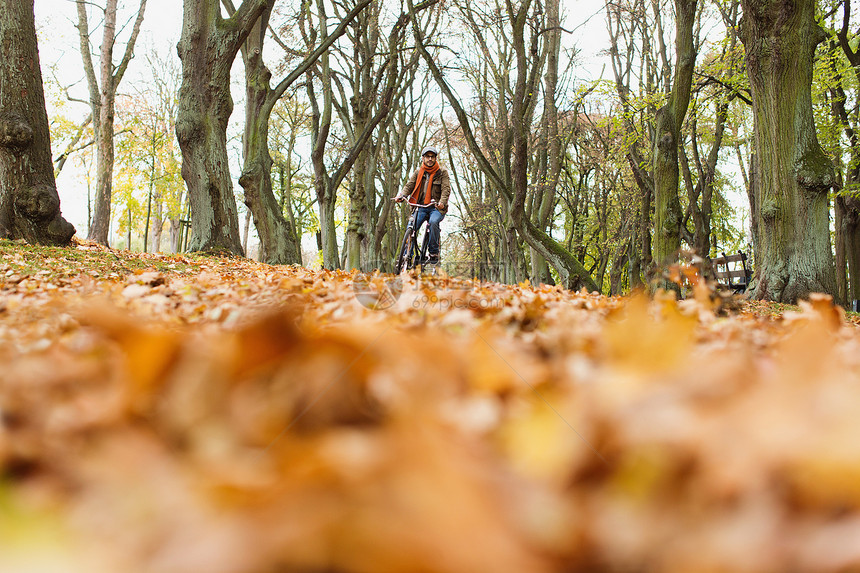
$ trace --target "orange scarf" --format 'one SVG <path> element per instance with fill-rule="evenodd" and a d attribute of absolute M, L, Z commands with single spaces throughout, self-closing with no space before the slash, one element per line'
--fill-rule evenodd
<path fill-rule="evenodd" d="M 438 161 L 434 163 L 433 168 L 427 168 L 422 161 L 421 166 L 418 171 L 415 187 L 410 197 L 410 202 L 414 203 L 418 203 L 418 195 L 420 194 L 421 184 L 425 173 L 429 173 L 424 200 L 421 204 L 426 205 L 430 203 L 431 197 L 432 184 L 434 176 L 440 169 Z"/>

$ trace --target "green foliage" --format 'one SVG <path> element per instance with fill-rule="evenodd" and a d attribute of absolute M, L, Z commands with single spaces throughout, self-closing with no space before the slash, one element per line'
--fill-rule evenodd
<path fill-rule="evenodd" d="M 857 134 L 860 129 L 860 117 L 858 113 L 860 101 L 860 85 L 857 70 L 851 65 L 837 36 L 842 24 L 841 17 L 842 11 L 838 3 L 827 1 L 822 4 L 822 14 L 832 14 L 829 22 L 819 16 L 819 24 L 827 31 L 828 39 L 818 46 L 813 74 L 813 105 L 819 141 L 825 154 L 829 157 L 837 171 L 837 180 L 841 183 L 837 188 L 838 195 L 856 197 L 860 194 L 860 181 L 853 175 L 860 167 L 860 151 L 849 137 L 851 133 Z M 849 49 L 856 50 L 860 40 L 848 26 L 848 38 Z"/>
<path fill-rule="evenodd" d="M 853 75 L 849 70 L 849 66 L 840 47 L 832 42 L 823 42 L 818 49 L 813 70 L 812 96 L 813 100 L 813 111 L 816 124 L 818 140 L 824 152 L 833 160 L 841 157 L 844 144 L 844 122 L 834 113 L 833 100 L 840 97 L 837 91 L 844 90 L 850 93 L 856 90 L 856 86 L 851 86 Z"/>

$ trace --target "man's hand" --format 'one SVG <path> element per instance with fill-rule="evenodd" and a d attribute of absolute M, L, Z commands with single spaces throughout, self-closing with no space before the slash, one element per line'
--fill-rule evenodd
<path fill-rule="evenodd" d="M 393 198 L 394 201 L 398 203 L 405 201 L 405 197 L 401 196 L 397 196 Z"/>
<path fill-rule="evenodd" d="M 437 208 L 444 211 L 447 208 L 445 203 L 437 203 Z"/>

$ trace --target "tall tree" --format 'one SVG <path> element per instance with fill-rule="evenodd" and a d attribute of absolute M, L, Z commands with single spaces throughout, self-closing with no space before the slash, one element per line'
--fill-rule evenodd
<path fill-rule="evenodd" d="M 301 246 L 297 240 L 298 236 L 290 221 L 285 218 L 281 208 L 273 193 L 271 177 L 273 163 L 268 144 L 269 121 L 276 103 L 293 83 L 304 74 L 335 41 L 345 33 L 347 27 L 372 0 L 360 0 L 344 18 L 333 32 L 327 35 L 321 43 L 304 58 L 298 66 L 273 88 L 271 84 L 271 72 L 263 60 L 263 47 L 271 13 L 271 5 L 264 10 L 241 49 L 246 72 L 246 108 L 243 144 L 244 167 L 239 181 L 245 191 L 245 202 L 252 214 L 261 241 L 260 260 L 272 264 L 286 264 L 301 263 Z M 222 0 L 231 15 L 236 12 L 232 0 Z"/>
<path fill-rule="evenodd" d="M 428 95 L 429 78 L 425 75 L 419 77 L 413 67 L 412 75 L 407 81 L 408 88 L 387 127 L 381 131 L 377 139 L 377 163 L 374 170 L 376 176 L 380 199 L 372 208 L 375 227 L 367 232 L 371 235 L 367 256 L 369 267 L 393 272 L 393 265 L 407 219 L 406 211 L 399 212 L 395 210 L 395 204 L 389 199 L 399 192 L 413 156 L 412 150 L 419 149 L 428 139 L 422 132 L 422 119 L 426 118 L 424 106 Z M 410 137 L 414 138 L 415 142 L 410 146 Z"/>
<path fill-rule="evenodd" d="M 260 16 L 269 6 L 271 0 L 244 0 L 231 17 L 223 19 L 219 0 L 184 0 L 182 35 L 177 47 L 183 68 L 177 117 L 176 132 L 183 158 L 182 175 L 188 188 L 191 211 L 191 230 L 189 249 L 193 251 L 243 253 L 239 230 L 237 208 L 228 166 L 226 130 L 233 104 L 230 92 L 230 72 L 234 59 Z"/>
<path fill-rule="evenodd" d="M 560 4 L 558 0 L 549 0 L 546 5 L 547 19 L 547 61 L 544 79 L 544 108 L 542 128 L 540 134 L 540 150 L 543 157 L 544 166 L 539 170 L 537 191 L 532 198 L 531 220 L 541 229 L 549 229 L 562 167 L 562 140 L 559 130 L 559 114 L 556 100 L 559 77 L 559 62 L 562 34 L 560 16 Z M 547 262 L 538 251 L 532 248 L 531 257 L 531 272 L 530 277 L 533 283 L 553 283 Z"/>
<path fill-rule="evenodd" d="M 335 102 L 349 138 L 352 143 L 365 132 L 377 101 L 378 90 L 384 69 L 391 63 L 387 58 L 380 67 L 377 60 L 381 50 L 381 26 L 382 2 L 376 2 L 356 20 L 349 35 L 353 49 L 346 52 L 348 65 L 343 76 L 344 82 L 339 82 L 339 75 L 334 76 L 343 95 L 340 102 Z M 368 194 L 368 189 L 372 190 L 376 165 L 375 142 L 371 140 L 362 147 L 356 163 L 357 167 L 349 187 L 349 217 L 346 232 L 346 253 L 345 268 L 366 270 L 367 240 L 374 227 L 368 200 L 373 201 L 375 193 Z M 391 56 L 398 59 L 401 49 L 392 47 Z M 349 91 L 344 90 L 341 83 L 347 83 Z"/>
<path fill-rule="evenodd" d="M 401 13 L 390 29 L 385 64 L 380 71 L 384 71 L 375 78 L 376 85 L 374 113 L 363 121 L 360 130 L 354 130 L 334 172 L 330 174 L 325 164 L 326 145 L 331 134 L 334 105 L 333 82 L 334 74 L 329 53 L 325 53 L 320 57 L 312 75 L 308 78 L 307 89 L 312 111 L 312 135 L 313 147 L 311 157 L 315 178 L 315 188 L 320 216 L 320 239 L 324 268 L 340 268 L 341 264 L 337 243 L 334 217 L 337 192 L 364 151 L 378 125 L 389 116 L 395 96 L 402 90 L 398 84 L 401 80 L 401 63 L 398 55 L 406 28 L 412 19 L 418 27 L 416 15 L 439 2 L 439 0 L 424 0 L 413 6 L 410 1 L 408 10 Z M 331 33 L 328 29 L 328 17 L 323 0 L 317 0 L 317 26 L 311 30 L 302 30 L 309 47 L 318 35 L 323 42 Z M 322 102 L 318 96 L 318 87 L 321 92 Z"/>
<path fill-rule="evenodd" d="M 336 187 L 330 184 L 330 178 L 325 165 L 325 151 L 332 128 L 333 100 L 333 91 L 330 53 L 326 50 L 319 59 L 312 73 L 308 72 L 306 85 L 308 98 L 311 108 L 311 161 L 314 173 L 314 188 L 317 200 L 320 227 L 318 235 L 318 246 L 322 252 L 323 266 L 329 269 L 340 268 L 337 243 L 335 219 Z M 328 17 L 323 0 L 316 0 L 317 26 L 313 27 L 310 0 L 306 4 L 299 24 L 307 24 L 307 29 L 302 25 L 302 34 L 309 49 L 313 46 L 318 35 L 325 41 L 328 31 Z"/>
<path fill-rule="evenodd" d="M 503 157 L 501 168 L 493 163 L 483 151 L 475 136 L 468 114 L 427 47 L 426 41 L 417 25 L 413 29 L 418 48 L 444 96 L 454 110 L 470 150 L 477 160 L 479 167 L 507 205 L 511 223 L 507 249 L 520 250 L 515 237 L 521 237 L 556 269 L 563 284 L 569 288 L 585 287 L 589 290 L 598 290 L 597 285 L 580 261 L 549 234 L 535 225 L 525 213 L 525 204 L 529 192 L 528 167 L 530 151 L 530 127 L 535 111 L 539 89 L 540 74 L 546 59 L 546 44 L 543 40 L 545 25 L 542 3 L 531 0 L 524 0 L 516 4 L 510 1 L 505 2 L 503 19 L 510 27 L 509 34 L 515 65 L 512 71 L 515 75 L 511 92 L 503 96 L 510 99 L 509 113 L 504 120 L 510 131 L 502 135 L 507 139 L 512 158 Z"/>
<path fill-rule="evenodd" d="M 291 242 L 300 246 L 304 232 L 318 227 L 315 203 L 311 187 L 311 176 L 304 171 L 307 164 L 300 152 L 304 149 L 299 140 L 309 136 L 310 121 L 307 104 L 299 98 L 302 92 L 298 90 L 286 98 L 282 98 L 274 108 L 269 125 L 270 141 L 269 145 L 272 151 L 273 171 L 272 183 L 280 209 L 295 235 Z"/>
<path fill-rule="evenodd" d="M 815 291 L 836 294 L 829 228 L 828 191 L 835 182 L 833 165 L 820 148 L 813 119 L 811 91 L 813 59 L 816 46 L 827 37 L 815 20 L 816 0 L 742 0 L 743 13 L 742 38 L 746 51 L 746 67 L 751 86 L 754 124 L 755 211 L 752 216 L 759 220 L 755 278 L 751 288 L 756 299 L 793 302 Z"/>
<path fill-rule="evenodd" d="M 681 230 L 684 240 L 700 255 L 705 257 L 711 253 L 711 246 L 717 247 L 716 235 L 712 233 L 718 160 L 728 121 L 730 104 L 734 99 L 750 104 L 734 78 L 742 76 L 743 59 L 736 30 L 740 9 L 740 0 L 731 0 L 718 6 L 728 34 L 727 41 L 719 44 L 719 51 L 707 54 L 705 60 L 696 72 L 702 79 L 697 83 L 694 95 L 693 108 L 689 122 L 689 148 L 692 154 L 692 162 L 683 145 L 679 147 L 680 163 L 688 201 Z M 702 104 L 709 100 L 714 100 L 715 108 L 712 116 L 708 115 L 707 106 Z M 710 138 L 710 150 L 705 151 L 699 143 Z M 692 232 L 688 228 L 688 222 L 692 222 Z"/>
<path fill-rule="evenodd" d="M 63 245 L 68 244 L 76 229 L 60 215 L 60 200 L 56 188 L 51 154 L 49 130 L 36 37 L 33 0 L 0 0 L 0 44 L 3 48 L 3 56 L 0 60 L 0 238 L 22 238 L 32 243 Z"/>
<path fill-rule="evenodd" d="M 412 86 L 420 58 L 416 51 L 405 49 L 403 29 L 409 24 L 409 18 L 405 13 L 392 23 L 390 30 L 385 34 L 383 3 L 376 1 L 353 22 L 349 35 L 351 49 L 344 54 L 345 69 L 334 77 L 340 96 L 334 103 L 346 132 L 349 145 L 357 151 L 354 173 L 349 186 L 349 218 L 346 233 L 346 268 L 359 268 L 369 270 L 378 263 L 371 254 L 374 231 L 377 227 L 378 203 L 390 203 L 390 197 L 379 197 L 375 191 L 378 152 L 381 147 L 381 137 L 372 137 L 379 126 L 385 129 L 395 120 L 392 112 L 404 104 L 405 96 Z M 416 5 L 415 10 L 421 10 L 435 4 L 435 0 Z"/>
<path fill-rule="evenodd" d="M 831 104 L 835 117 L 842 127 L 847 144 L 848 159 L 842 182 L 842 190 L 836 200 L 837 230 L 836 234 L 837 274 L 838 285 L 846 282 L 845 275 L 846 264 L 848 271 L 848 284 L 842 287 L 845 292 L 842 298 L 848 300 L 860 300 L 860 199 L 857 194 L 860 183 L 860 118 L 859 95 L 856 89 L 847 89 L 843 86 L 848 83 L 848 75 L 852 75 L 855 83 L 860 81 L 860 51 L 851 32 L 851 2 L 846 1 L 842 3 L 843 13 L 841 26 L 833 30 L 831 42 L 839 46 L 848 64 L 848 69 L 844 72 L 834 68 L 834 81 L 830 88 Z M 836 64 L 831 59 L 831 65 L 836 68 Z"/>
<path fill-rule="evenodd" d="M 141 0 L 126 49 L 119 64 L 114 66 L 114 51 L 117 40 L 117 22 L 118 0 L 107 0 L 104 9 L 103 36 L 99 54 L 99 75 L 97 79 L 90 46 L 90 33 L 87 6 L 90 2 L 86 0 L 76 0 L 80 49 L 88 85 L 97 153 L 97 179 L 94 216 L 88 234 L 89 239 L 107 245 L 110 222 L 112 183 L 114 160 L 114 125 L 116 92 L 134 52 L 134 48 L 144 16 L 147 0 Z"/>
<path fill-rule="evenodd" d="M 654 168 L 655 227 L 653 260 L 659 265 L 668 265 L 676 260 L 680 247 L 682 216 L 679 194 L 679 167 L 678 148 L 681 137 L 681 129 L 690 102 L 692 79 L 696 56 L 693 40 L 693 31 L 697 4 L 696 0 L 675 0 L 676 48 L 676 60 L 671 91 L 667 102 L 656 114 L 653 158 Z"/>
<path fill-rule="evenodd" d="M 653 108 L 649 95 L 655 91 L 657 68 L 651 46 L 654 33 L 648 26 L 644 0 L 631 0 L 630 4 L 607 2 L 606 9 L 610 40 L 610 57 L 621 111 L 620 120 L 629 141 L 624 147 L 626 158 L 639 191 L 639 224 L 635 233 L 638 243 L 631 246 L 629 260 L 629 274 L 631 286 L 642 285 L 642 275 L 649 277 L 653 272 L 651 218 L 654 195 L 654 180 L 651 170 L 646 168 L 650 155 L 646 156 L 647 151 L 638 141 L 653 138 L 651 124 L 643 126 L 635 120 L 637 116 L 650 116 Z M 637 105 L 631 84 L 638 74 L 640 86 L 645 92 L 644 105 Z M 641 48 L 636 44 L 637 36 L 641 38 Z M 647 113 L 638 112 L 637 107 L 642 107 Z"/>

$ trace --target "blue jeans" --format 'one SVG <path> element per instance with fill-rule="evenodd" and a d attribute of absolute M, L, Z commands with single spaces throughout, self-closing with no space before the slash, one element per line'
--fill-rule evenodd
<path fill-rule="evenodd" d="M 445 215 L 434 206 L 419 207 L 415 222 L 416 228 L 420 231 L 422 224 L 429 219 L 429 224 L 430 234 L 428 251 L 430 255 L 439 255 L 440 245 L 440 223 Z M 420 233 L 419 235 L 419 247 L 420 243 Z"/>

